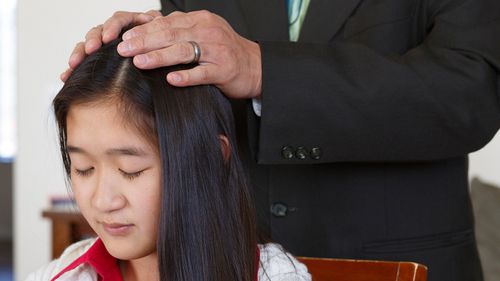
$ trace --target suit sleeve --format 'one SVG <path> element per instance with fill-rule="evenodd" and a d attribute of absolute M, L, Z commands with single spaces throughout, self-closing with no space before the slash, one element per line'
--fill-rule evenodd
<path fill-rule="evenodd" d="M 305 163 L 425 161 L 463 156 L 484 146 L 495 134 L 500 125 L 499 80 L 500 58 L 500 0 L 470 0 L 455 4 L 441 5 L 429 21 L 429 29 L 421 43 L 399 55 L 384 55 L 366 45 L 346 40 L 325 45 L 292 43 L 260 42 L 263 67 L 262 115 L 257 140 L 257 161 L 261 164 L 289 164 Z M 322 154 L 320 159 L 283 159 L 281 151 L 284 146 L 312 148 L 320 148 Z"/>
<path fill-rule="evenodd" d="M 161 12 L 163 15 L 167 15 L 175 11 L 184 11 L 184 8 L 183 1 L 175 0 L 160 0 L 161 4 Z"/>

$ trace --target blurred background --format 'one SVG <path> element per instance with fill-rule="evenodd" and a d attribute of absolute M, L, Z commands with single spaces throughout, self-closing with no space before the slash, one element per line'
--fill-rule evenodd
<path fill-rule="evenodd" d="M 79 1 L 57 0 L 38 1 L 18 0 L 0 0 L 0 281 L 24 280 L 28 274 L 51 260 L 53 252 L 51 220 L 42 216 L 42 212 L 56 202 L 60 195 L 67 194 L 58 150 L 56 132 L 49 103 L 61 85 L 59 74 L 66 69 L 68 58 L 74 45 L 83 39 L 88 29 L 103 22 L 116 10 L 143 11 L 159 8 L 159 0 L 115 0 L 99 1 L 95 0 Z M 500 275 L 500 188 L 500 136 L 498 135 L 489 145 L 470 156 L 470 174 L 473 181 L 473 200 L 476 213 L 479 245 L 488 281 Z"/>

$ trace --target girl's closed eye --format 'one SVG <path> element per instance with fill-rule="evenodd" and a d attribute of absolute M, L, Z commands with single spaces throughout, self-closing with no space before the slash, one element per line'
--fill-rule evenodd
<path fill-rule="evenodd" d="M 75 173 L 79 176 L 85 177 L 89 176 L 93 173 L 94 169 L 94 167 L 90 167 L 92 168 L 84 169 L 79 169 L 75 168 Z"/>
<path fill-rule="evenodd" d="M 126 178 L 130 180 L 132 180 L 140 176 L 146 169 L 141 170 L 134 172 L 127 172 L 121 169 L 119 169 L 120 173 Z"/>

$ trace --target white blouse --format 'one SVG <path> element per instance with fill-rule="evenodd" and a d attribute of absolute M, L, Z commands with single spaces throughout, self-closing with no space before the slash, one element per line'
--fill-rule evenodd
<path fill-rule="evenodd" d="M 260 264 L 258 272 L 258 281 L 311 281 L 311 277 L 305 265 L 301 263 L 294 257 L 283 249 L 279 244 L 271 243 L 263 245 L 259 245 L 260 253 Z M 64 269 L 75 260 L 82 255 L 95 243 L 96 239 L 90 239 L 78 242 L 68 247 L 59 258 L 29 275 L 26 281 L 49 281 L 56 275 Z M 91 265 L 84 263 L 62 275 L 56 280 L 61 281 L 97 281 L 97 274 Z"/>

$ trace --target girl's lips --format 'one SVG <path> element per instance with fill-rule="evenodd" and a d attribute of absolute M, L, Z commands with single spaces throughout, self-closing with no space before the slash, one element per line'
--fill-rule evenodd
<path fill-rule="evenodd" d="M 128 234 L 131 230 L 133 226 L 133 224 L 128 224 L 110 223 L 102 223 L 104 230 L 109 234 L 113 236 L 124 236 Z"/>

